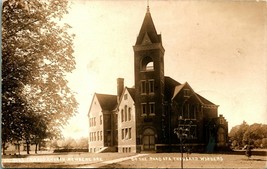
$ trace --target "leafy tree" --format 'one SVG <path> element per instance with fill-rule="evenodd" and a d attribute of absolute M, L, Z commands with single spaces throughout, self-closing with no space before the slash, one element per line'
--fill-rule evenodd
<path fill-rule="evenodd" d="M 265 138 L 263 138 L 262 141 L 262 148 L 267 148 L 267 137 Z"/>
<path fill-rule="evenodd" d="M 249 145 L 253 148 L 254 147 L 263 147 L 263 142 L 264 138 L 267 138 L 267 132 L 266 134 L 267 129 L 267 125 L 265 124 L 253 123 L 255 124 L 249 125 L 245 122 L 244 122 L 240 125 L 234 126 L 231 130 L 229 134 L 229 136 L 232 142 L 232 146 L 235 147 L 237 146 L 238 147 Z"/>
<path fill-rule="evenodd" d="M 84 137 L 81 138 L 76 141 L 77 143 L 77 148 L 84 149 L 88 149 L 88 138 Z"/>
<path fill-rule="evenodd" d="M 251 125 L 250 125 L 245 132 L 243 137 L 243 141 L 246 145 L 247 144 L 251 141 L 253 140 L 255 144 L 256 139 L 257 140 L 261 140 L 264 136 L 266 132 L 266 130 L 264 131 L 262 126 L 264 125 L 261 124 L 255 123 Z"/>
<path fill-rule="evenodd" d="M 68 30 L 71 26 L 61 23 L 60 20 L 67 12 L 68 6 L 68 0 L 51 0 L 47 1 L 37 0 L 7 0 L 3 2 L 2 11 L 2 143 L 11 142 L 24 139 L 29 142 L 33 141 L 37 142 L 46 137 L 54 137 L 60 135 L 60 129 L 77 110 L 77 103 L 75 99 L 74 94 L 67 85 L 66 75 L 72 71 L 75 67 L 75 61 L 73 55 L 73 41 L 74 35 L 69 35 Z"/>
<path fill-rule="evenodd" d="M 230 139 L 233 141 L 235 140 L 237 145 L 240 146 L 244 145 L 243 144 L 243 138 L 244 134 L 249 126 L 244 120 L 243 123 L 240 125 L 238 125 L 232 128 L 229 134 Z"/>
<path fill-rule="evenodd" d="M 51 141 L 50 147 L 56 149 L 58 149 L 60 147 L 58 143 L 58 140 L 55 139 Z"/>
<path fill-rule="evenodd" d="M 76 140 L 72 138 L 66 138 L 68 139 L 64 140 L 62 147 L 65 149 L 70 149 L 78 147 L 77 146 Z"/>

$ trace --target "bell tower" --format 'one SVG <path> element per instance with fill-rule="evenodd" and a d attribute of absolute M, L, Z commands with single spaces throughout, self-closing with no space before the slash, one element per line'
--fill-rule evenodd
<path fill-rule="evenodd" d="M 137 135 L 139 140 L 137 140 L 143 148 L 143 150 L 151 150 L 155 149 L 155 145 L 162 142 L 162 120 L 164 115 L 163 111 L 164 95 L 164 53 L 165 51 L 162 45 L 161 35 L 157 33 L 151 15 L 150 10 L 148 5 L 147 10 L 139 33 L 135 45 L 133 46 L 134 54 L 134 61 L 135 83 L 135 102 L 137 130 Z M 154 135 L 154 140 L 150 136 L 148 139 L 149 144 L 155 144 L 147 146 L 147 139 L 145 133 L 150 133 L 150 135 Z"/>

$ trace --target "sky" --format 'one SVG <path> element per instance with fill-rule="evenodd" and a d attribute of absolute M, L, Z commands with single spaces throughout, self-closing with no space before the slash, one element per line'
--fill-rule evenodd
<path fill-rule="evenodd" d="M 267 56 L 267 7 L 266 2 L 248 1 L 240 1 L 190 0 L 149 0 L 150 10 L 157 32 L 162 35 L 163 46 L 165 50 L 164 60 L 165 70 L 165 75 L 170 77 L 181 83 L 188 82 L 194 91 L 219 106 L 217 114 L 222 114 L 228 121 L 229 129 L 245 121 L 249 124 L 258 123 L 267 123 Z M 64 19 L 65 22 L 72 26 L 71 32 L 76 34 L 74 41 L 74 54 L 76 61 L 76 69 L 67 76 L 69 86 L 76 94 L 76 98 L 79 104 L 77 115 L 71 118 L 63 130 L 63 136 L 76 138 L 88 136 L 88 120 L 87 116 L 94 93 L 116 94 L 116 79 L 120 77 L 124 79 L 125 86 L 130 87 L 134 86 L 134 54 L 132 46 L 134 45 L 145 15 L 147 6 L 147 0 L 129 0 L 125 1 L 119 0 L 72 0 L 71 9 Z"/>

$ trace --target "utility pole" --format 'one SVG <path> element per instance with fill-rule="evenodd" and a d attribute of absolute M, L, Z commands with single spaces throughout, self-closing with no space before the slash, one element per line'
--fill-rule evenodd
<path fill-rule="evenodd" d="M 187 139 L 192 138 L 191 133 L 190 135 L 190 130 L 192 123 L 192 121 L 190 120 L 183 119 L 183 117 L 181 116 L 179 116 L 178 121 L 178 127 L 174 129 L 174 132 L 177 136 L 180 142 L 181 159 L 181 169 L 183 169 L 183 149 L 184 143 Z"/>

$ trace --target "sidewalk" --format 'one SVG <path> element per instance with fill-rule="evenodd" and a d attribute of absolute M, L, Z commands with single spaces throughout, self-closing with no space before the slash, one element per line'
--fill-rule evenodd
<path fill-rule="evenodd" d="M 132 159 L 133 158 L 135 158 L 148 155 L 149 154 L 137 154 L 137 155 L 126 157 L 116 159 L 112 160 L 105 161 L 92 164 L 84 166 L 76 167 L 79 168 L 98 168 L 111 164 L 120 162 Z"/>

